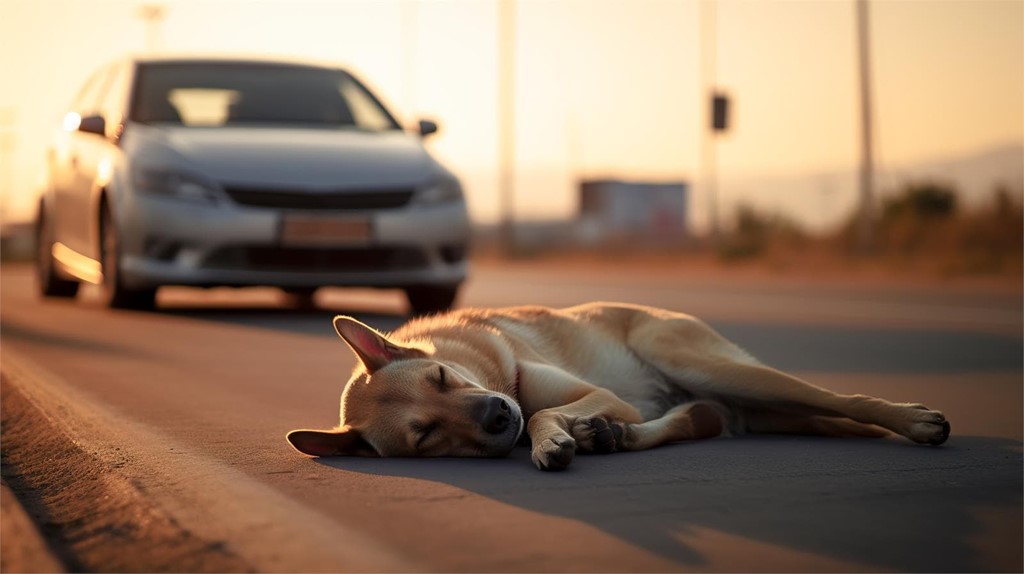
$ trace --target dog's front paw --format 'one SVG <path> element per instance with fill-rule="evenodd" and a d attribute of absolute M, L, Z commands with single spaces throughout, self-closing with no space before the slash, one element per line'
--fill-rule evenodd
<path fill-rule="evenodd" d="M 608 422 L 603 418 L 596 417 L 585 419 L 578 419 L 571 428 L 571 435 L 576 440 L 578 448 L 583 452 L 603 453 L 610 453 L 618 450 L 618 445 L 622 442 L 623 430 L 622 425 Z"/>
<path fill-rule="evenodd" d="M 535 465 L 542 470 L 563 470 L 572 462 L 576 448 L 576 441 L 567 434 L 546 439 L 534 445 L 531 457 Z"/>
<path fill-rule="evenodd" d="M 931 410 L 920 404 L 904 405 L 910 409 L 906 429 L 903 434 L 915 442 L 936 445 L 943 444 L 948 439 L 951 427 L 949 423 L 941 412 Z"/>

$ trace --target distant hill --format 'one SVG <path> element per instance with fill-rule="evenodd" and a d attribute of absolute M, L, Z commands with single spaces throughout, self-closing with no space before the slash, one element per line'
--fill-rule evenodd
<path fill-rule="evenodd" d="M 890 176 L 904 180 L 915 180 L 933 178 L 953 183 L 960 189 L 963 199 L 970 204 L 988 200 L 994 187 L 1001 184 L 1006 185 L 1019 194 L 1024 186 L 1024 144 L 1002 146 L 971 155 L 919 163 L 914 165 L 889 170 Z"/>
<path fill-rule="evenodd" d="M 859 193 L 858 172 L 853 169 L 780 177 L 735 176 L 722 175 L 720 187 L 723 220 L 728 221 L 738 203 L 745 203 L 768 212 L 777 212 L 790 217 L 811 230 L 823 230 L 836 226 L 855 210 Z M 1024 144 L 1012 144 L 962 156 L 941 158 L 907 165 L 879 165 L 876 174 L 876 189 L 880 197 L 892 193 L 908 181 L 934 180 L 951 184 L 959 190 L 964 207 L 974 208 L 990 200 L 997 185 L 1005 185 L 1019 197 L 1024 197 Z"/>

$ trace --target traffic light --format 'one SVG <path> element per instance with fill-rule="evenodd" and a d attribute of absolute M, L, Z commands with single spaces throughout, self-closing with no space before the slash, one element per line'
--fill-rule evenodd
<path fill-rule="evenodd" d="M 717 93 L 712 95 L 712 129 L 717 132 L 722 132 L 728 130 L 728 118 L 729 100 L 727 95 Z"/>

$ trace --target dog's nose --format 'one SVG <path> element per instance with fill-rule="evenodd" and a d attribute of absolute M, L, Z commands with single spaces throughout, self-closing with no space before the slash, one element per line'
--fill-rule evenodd
<path fill-rule="evenodd" d="M 505 432 L 509 426 L 512 418 L 511 409 L 505 400 L 496 396 L 490 396 L 485 401 L 481 422 L 484 430 L 488 433 L 493 434 L 499 434 Z"/>

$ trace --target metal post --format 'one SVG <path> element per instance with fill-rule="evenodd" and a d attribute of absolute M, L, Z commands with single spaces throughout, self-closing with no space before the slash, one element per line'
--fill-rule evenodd
<path fill-rule="evenodd" d="M 1 106 L 0 111 L 0 179 L 0 218 L 0 226 L 6 223 L 10 215 L 11 197 L 14 193 L 14 180 L 15 162 L 14 153 L 17 147 L 17 109 L 13 106 Z"/>
<path fill-rule="evenodd" d="M 160 4 L 143 4 L 137 8 L 137 16 L 145 22 L 145 47 L 146 51 L 151 53 L 156 52 L 162 48 L 161 27 L 162 22 L 166 14 L 165 7 Z"/>
<path fill-rule="evenodd" d="M 403 0 L 401 4 L 400 27 L 401 32 L 400 45 L 402 53 L 401 68 L 403 95 L 403 102 L 407 119 L 415 119 L 416 108 L 416 61 L 418 37 L 418 16 L 419 0 Z"/>
<path fill-rule="evenodd" d="M 715 92 L 717 60 L 717 27 L 716 0 L 704 0 L 700 5 L 702 58 L 701 63 L 701 83 L 702 119 L 704 123 L 701 132 L 701 158 L 703 177 L 707 192 L 709 227 L 712 242 L 717 244 L 720 238 L 720 226 L 718 204 L 716 140 L 714 128 L 712 124 L 713 108 L 713 99 Z"/>
<path fill-rule="evenodd" d="M 501 221 L 503 246 L 507 253 L 513 253 L 515 246 L 515 225 L 514 221 L 515 199 L 515 88 L 516 13 L 517 9 L 516 0 L 499 0 L 498 9 L 498 103 L 499 125 L 499 192 L 501 200 Z"/>
<path fill-rule="evenodd" d="M 859 62 L 861 137 L 860 199 L 858 229 L 858 248 L 865 253 L 870 252 L 874 245 L 873 229 L 874 205 L 873 150 L 872 144 L 873 134 L 871 88 L 870 59 L 869 13 L 867 0 L 857 0 L 857 34 Z"/>

